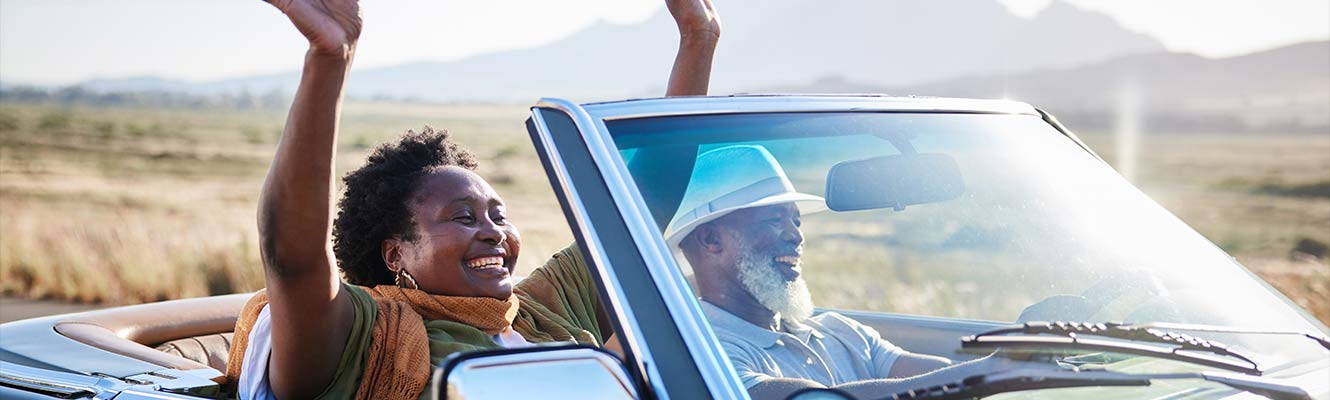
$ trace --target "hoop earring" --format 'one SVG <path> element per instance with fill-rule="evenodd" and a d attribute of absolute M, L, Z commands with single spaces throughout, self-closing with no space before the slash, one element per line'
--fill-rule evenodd
<path fill-rule="evenodd" d="M 419 287 L 415 279 L 407 272 L 404 267 L 398 270 L 394 280 L 397 287 L 407 288 L 403 284 L 403 279 L 405 276 L 405 280 L 411 284 L 411 286 L 409 289 L 419 290 Z"/>

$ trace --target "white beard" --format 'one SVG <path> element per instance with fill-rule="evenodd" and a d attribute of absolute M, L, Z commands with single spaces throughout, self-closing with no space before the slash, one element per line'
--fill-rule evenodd
<path fill-rule="evenodd" d="M 740 282 L 758 302 L 769 310 L 778 314 L 779 319 L 791 321 L 802 321 L 812 316 L 813 306 L 810 293 L 802 276 L 788 282 L 771 266 L 772 256 L 755 254 L 745 239 L 738 238 L 738 249 L 740 256 L 737 262 L 738 277 Z"/>

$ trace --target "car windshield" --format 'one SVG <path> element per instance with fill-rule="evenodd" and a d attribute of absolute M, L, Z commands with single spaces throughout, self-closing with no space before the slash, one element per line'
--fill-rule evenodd
<path fill-rule="evenodd" d="M 802 256 L 798 263 L 816 308 L 849 311 L 861 316 L 906 314 L 932 321 L 982 320 L 1006 323 L 1029 320 L 1168 322 L 1311 332 L 1322 335 L 1326 333 L 1222 251 L 1128 183 L 1110 167 L 1037 115 L 969 113 L 858 112 L 850 113 L 762 113 L 671 116 L 610 120 L 604 122 L 639 188 L 667 192 L 642 195 L 653 213 L 673 216 L 658 228 L 668 236 L 687 218 L 698 218 L 698 196 L 714 201 L 739 184 L 726 182 L 728 174 L 746 170 L 740 157 L 719 165 L 711 161 L 679 162 L 678 156 L 700 157 L 712 150 L 750 146 L 762 149 L 775 160 L 797 192 L 827 198 L 833 210 L 812 213 L 801 207 Z M 1265 367 L 1325 356 L 1315 342 L 1258 335 L 1198 334 L 1255 353 Z M 686 277 L 697 273 L 673 242 L 667 241 Z M 651 152 L 672 156 L 675 161 L 648 163 Z M 684 198 L 677 176 L 690 176 Z M 714 210 L 734 205 L 718 202 L 706 206 Z"/>

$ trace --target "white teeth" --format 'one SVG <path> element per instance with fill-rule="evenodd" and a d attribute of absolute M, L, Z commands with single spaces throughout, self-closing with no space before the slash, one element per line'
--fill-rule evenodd
<path fill-rule="evenodd" d="M 482 257 L 473 259 L 467 262 L 465 265 L 470 268 L 477 268 L 496 267 L 501 266 L 503 262 L 503 258 L 498 256 L 491 257 Z"/>
<path fill-rule="evenodd" d="M 796 256 L 781 256 L 773 258 L 773 261 L 781 263 L 791 264 L 798 265 L 801 257 Z"/>

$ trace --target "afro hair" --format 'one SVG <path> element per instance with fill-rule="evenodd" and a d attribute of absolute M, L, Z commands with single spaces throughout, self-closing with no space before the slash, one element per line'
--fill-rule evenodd
<path fill-rule="evenodd" d="M 445 166 L 456 166 L 472 170 L 478 166 L 474 154 L 450 140 L 446 130 L 436 130 L 426 125 L 420 132 L 409 131 L 397 141 L 381 144 L 372 151 L 365 165 L 343 177 L 345 192 L 339 202 L 338 212 L 333 227 L 333 249 L 344 277 L 351 284 L 366 286 L 394 283 L 394 273 L 388 269 L 381 255 L 381 244 L 383 240 L 396 236 L 404 240 L 415 240 L 417 232 L 411 214 L 409 204 L 418 189 L 422 177 L 431 171 Z"/>

